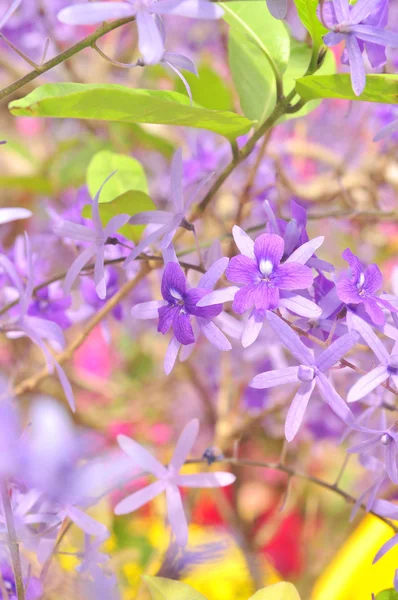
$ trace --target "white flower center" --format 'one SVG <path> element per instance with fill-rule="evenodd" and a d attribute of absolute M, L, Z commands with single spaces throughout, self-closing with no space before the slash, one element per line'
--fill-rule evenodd
<path fill-rule="evenodd" d="M 170 293 L 174 299 L 175 298 L 178 301 L 182 301 L 182 297 L 180 293 L 174 289 L 172 288 L 169 289 Z"/>
<path fill-rule="evenodd" d="M 388 434 L 386 433 L 382 435 L 380 440 L 383 445 L 388 446 L 392 441 L 392 437 Z"/>
<path fill-rule="evenodd" d="M 365 276 L 363 272 L 361 272 L 357 286 L 358 289 L 361 289 L 363 286 L 365 282 Z"/>
<path fill-rule="evenodd" d="M 265 276 L 267 276 L 271 274 L 273 270 L 273 265 L 271 261 L 269 260 L 261 259 L 260 261 L 259 268 L 261 273 Z"/>

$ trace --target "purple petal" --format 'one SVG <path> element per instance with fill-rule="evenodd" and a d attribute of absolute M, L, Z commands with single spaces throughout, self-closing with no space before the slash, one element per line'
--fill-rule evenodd
<path fill-rule="evenodd" d="M 194 334 L 190 320 L 190 316 L 187 314 L 179 311 L 174 313 L 173 326 L 173 331 L 176 338 L 181 344 L 185 345 L 189 345 L 195 343 L 195 338 Z"/>
<path fill-rule="evenodd" d="M 377 499 L 374 503 L 373 508 L 374 512 L 375 512 L 381 516 L 388 518 L 394 521 L 398 519 L 398 506 L 389 501 L 381 499 Z"/>
<path fill-rule="evenodd" d="M 361 275 L 364 271 L 361 263 L 357 256 L 356 257 L 348 247 L 342 252 L 342 258 L 349 264 L 351 273 L 355 283 L 359 282 Z"/>
<path fill-rule="evenodd" d="M 75 400 L 72 386 L 65 372 L 56 360 L 54 360 L 54 366 L 65 395 L 72 412 L 75 412 L 76 408 Z"/>
<path fill-rule="evenodd" d="M 124 262 L 124 266 L 125 268 L 135 259 L 151 244 L 159 240 L 169 229 L 169 225 L 164 225 L 144 238 L 140 242 L 129 255 Z"/>
<path fill-rule="evenodd" d="M 0 224 L 9 223 L 18 220 L 26 219 L 31 217 L 33 213 L 29 210 L 24 208 L 0 208 Z"/>
<path fill-rule="evenodd" d="M 322 313 L 321 308 L 317 306 L 314 302 L 300 295 L 284 291 L 282 296 L 280 299 L 279 305 L 286 308 L 295 314 L 312 319 L 316 319 L 320 317 Z"/>
<path fill-rule="evenodd" d="M 362 40 L 366 42 L 370 42 L 378 45 L 391 47 L 392 48 L 398 48 L 398 33 L 377 28 L 371 25 L 367 25 L 359 24 L 352 27 L 352 31 L 355 36 Z"/>
<path fill-rule="evenodd" d="M 344 335 L 336 340 L 320 355 L 316 361 L 316 365 L 320 371 L 326 372 L 340 360 L 358 341 L 359 336 L 356 336 L 355 332 Z"/>
<path fill-rule="evenodd" d="M 129 220 L 129 224 L 154 224 L 165 225 L 170 223 L 173 218 L 173 214 L 169 212 L 165 211 L 157 211 L 144 211 L 132 216 Z"/>
<path fill-rule="evenodd" d="M 223 8 L 205 0 L 162 0 L 162 2 L 156 3 L 151 6 L 151 12 L 158 14 L 168 14 L 201 19 L 218 19 L 222 17 L 224 13 Z"/>
<path fill-rule="evenodd" d="M 367 395 L 375 389 L 379 385 L 388 379 L 389 375 L 387 367 L 383 365 L 380 365 L 359 379 L 350 390 L 347 397 L 347 402 L 354 402 L 361 399 Z"/>
<path fill-rule="evenodd" d="M 96 252 L 96 246 L 92 245 L 84 250 L 75 260 L 69 268 L 64 281 L 63 287 L 65 294 L 69 294 L 74 283 L 83 268 L 90 260 L 94 256 Z"/>
<path fill-rule="evenodd" d="M 331 29 L 339 23 L 336 13 L 334 5 L 332 1 L 328 2 L 324 2 L 317 6 L 317 15 L 319 20 L 324 24 L 326 28 Z"/>
<path fill-rule="evenodd" d="M 193 419 L 185 426 L 178 439 L 170 464 L 171 469 L 174 474 L 178 473 L 184 464 L 196 441 L 199 433 L 199 419 Z"/>
<path fill-rule="evenodd" d="M 323 244 L 324 240 L 324 236 L 319 236 L 303 244 L 298 248 L 286 259 L 285 264 L 291 262 L 295 263 L 299 263 L 303 265 L 310 259 L 319 247 Z"/>
<path fill-rule="evenodd" d="M 260 267 L 261 262 L 269 261 L 273 269 L 278 266 L 282 258 L 284 250 L 284 239 L 278 235 L 265 233 L 261 235 L 255 240 L 254 247 L 254 253 L 258 264 Z"/>
<path fill-rule="evenodd" d="M 379 326 L 383 326 L 385 323 L 385 316 L 383 311 L 378 304 L 378 302 L 373 298 L 369 297 L 365 298 L 363 303 L 366 311 L 369 316 L 374 323 Z"/>
<path fill-rule="evenodd" d="M 163 59 L 178 71 L 182 70 L 186 70 L 190 72 L 198 77 L 198 72 L 195 64 L 192 60 L 185 56 L 178 53 L 169 52 L 165 52 Z"/>
<path fill-rule="evenodd" d="M 353 446 L 347 449 L 347 453 L 353 454 L 354 453 L 361 453 L 366 450 L 370 448 L 374 448 L 376 446 L 380 443 L 380 434 L 376 434 L 378 435 L 373 436 L 368 439 Z"/>
<path fill-rule="evenodd" d="M 359 24 L 360 22 L 365 20 L 374 9 L 375 5 L 375 0 L 359 0 L 356 4 L 351 7 L 350 14 L 350 20 L 352 24 Z"/>
<path fill-rule="evenodd" d="M 312 271 L 309 267 L 296 263 L 285 263 L 278 266 L 274 273 L 273 281 L 278 288 L 288 290 L 297 290 L 306 289 L 312 285 L 314 278 Z"/>
<path fill-rule="evenodd" d="M 193 102 L 193 98 L 191 89 L 189 84 L 187 80 L 178 68 L 171 62 L 173 58 L 169 56 L 170 53 L 165 52 L 163 56 L 162 62 L 167 66 L 179 77 L 183 84 L 189 97 L 191 106 L 192 106 Z"/>
<path fill-rule="evenodd" d="M 140 508 L 152 500 L 166 489 L 166 482 L 162 481 L 157 481 L 130 495 L 116 505 L 114 511 L 116 515 L 122 515 L 130 513 Z"/>
<path fill-rule="evenodd" d="M 179 226 L 181 222 L 179 214 L 172 219 L 171 223 L 167 227 L 168 230 L 164 233 L 161 241 L 159 245 L 162 250 L 167 249 L 170 245 Z"/>
<path fill-rule="evenodd" d="M 131 317 L 138 319 L 154 319 L 159 317 L 159 309 L 165 306 L 164 301 L 149 301 L 142 303 L 138 304 L 132 307 L 131 312 Z"/>
<path fill-rule="evenodd" d="M 159 321 L 158 324 L 157 331 L 165 335 L 170 329 L 172 327 L 175 316 L 181 309 L 177 306 L 167 304 L 166 306 L 161 306 L 158 310 Z"/>
<path fill-rule="evenodd" d="M 146 64 L 156 64 L 160 62 L 163 56 L 165 50 L 161 33 L 158 28 L 151 14 L 145 9 L 139 9 L 136 15 L 136 21 L 138 30 L 139 42 L 139 49 Z"/>
<path fill-rule="evenodd" d="M 97 235 L 102 234 L 103 230 L 102 224 L 99 212 L 99 199 L 102 191 L 107 182 L 117 173 L 114 171 L 106 178 L 100 187 L 94 198 L 92 202 L 92 219 Z"/>
<path fill-rule="evenodd" d="M 387 473 L 391 480 L 394 484 L 398 484 L 398 480 L 397 457 L 397 447 L 394 442 L 389 444 L 385 448 L 385 461 L 386 469 Z"/>
<path fill-rule="evenodd" d="M 134 465 L 140 468 L 145 472 L 149 472 L 159 479 L 166 477 L 168 473 L 167 469 L 142 446 L 134 440 L 124 435 L 117 435 L 117 441 L 120 447 L 129 457 L 132 461 Z"/>
<path fill-rule="evenodd" d="M 231 473 L 225 472 L 213 472 L 209 473 L 204 473 L 184 475 L 179 475 L 177 479 L 177 485 L 181 487 L 196 488 L 216 488 L 229 486 L 236 481 L 236 476 Z"/>
<path fill-rule="evenodd" d="M 199 301 L 202 297 L 206 296 L 206 290 L 199 288 L 192 288 L 185 294 L 184 298 L 185 308 L 188 313 L 195 316 L 200 317 L 204 319 L 210 319 L 214 318 L 220 314 L 222 310 L 222 306 L 221 304 L 203 307 L 198 307 L 197 305 Z"/>
<path fill-rule="evenodd" d="M 188 526 L 183 506 L 180 492 L 176 485 L 168 485 L 166 489 L 167 505 L 168 519 L 172 530 L 176 538 L 177 544 L 182 547 L 186 546 L 188 539 Z"/>
<path fill-rule="evenodd" d="M 215 319 L 215 322 L 219 325 L 223 332 L 234 339 L 241 339 L 243 332 L 243 323 L 231 315 L 225 312 L 221 312 Z"/>
<path fill-rule="evenodd" d="M 304 364 L 308 366 L 315 366 L 315 361 L 311 352 L 301 341 L 298 335 L 292 330 L 290 326 L 274 313 L 268 311 L 267 316 L 267 320 L 274 331 L 281 341 L 291 353 L 296 357 L 300 364 Z"/>
<path fill-rule="evenodd" d="M 248 347 L 255 342 L 263 326 L 264 322 L 264 314 L 258 312 L 254 310 L 248 320 L 244 328 L 241 340 L 244 348 Z"/>
<path fill-rule="evenodd" d="M 348 55 L 350 66 L 352 88 L 356 96 L 360 96 L 364 90 L 366 85 L 366 78 L 365 69 L 360 47 L 356 38 L 353 33 L 346 35 L 346 48 Z"/>
<path fill-rule="evenodd" d="M 232 349 L 231 344 L 227 338 L 217 326 L 211 321 L 199 319 L 199 325 L 202 332 L 211 344 L 217 348 L 222 351 L 228 351 Z"/>
<path fill-rule="evenodd" d="M 383 545 L 377 553 L 373 560 L 373 564 L 377 562 L 379 560 L 390 550 L 396 545 L 398 544 L 398 534 L 396 534 L 389 540 Z"/>
<path fill-rule="evenodd" d="M 340 33 L 330 32 L 324 36 L 323 40 L 326 46 L 331 47 L 337 45 L 346 39 L 346 35 Z"/>
<path fill-rule="evenodd" d="M 354 417 L 351 411 L 345 402 L 334 388 L 324 373 L 318 371 L 316 378 L 317 388 L 323 398 L 329 405 L 332 409 L 345 423 L 351 425 L 354 421 Z"/>
<path fill-rule="evenodd" d="M 336 285 L 336 289 L 339 299 L 343 302 L 349 304 L 357 304 L 363 302 L 364 300 L 363 296 L 360 295 L 356 284 L 353 280 L 343 277 L 338 281 Z"/>
<path fill-rule="evenodd" d="M 228 266 L 230 260 L 226 257 L 223 257 L 214 262 L 205 274 L 201 278 L 198 283 L 198 287 L 211 290 L 223 274 Z"/>
<path fill-rule="evenodd" d="M 182 159 L 182 150 L 178 149 L 175 153 L 172 160 L 171 167 L 171 199 L 174 209 L 174 213 L 183 213 L 184 209 L 184 205 L 182 185 L 183 168 Z"/>
<path fill-rule="evenodd" d="M 106 527 L 101 523 L 100 523 L 76 507 L 74 506 L 68 506 L 65 511 L 69 518 L 83 531 L 87 534 L 90 535 L 103 537 L 107 537 L 108 531 Z"/>
<path fill-rule="evenodd" d="M 349 5 L 347 0 L 333 0 L 333 4 L 338 22 L 349 21 L 350 16 L 350 12 Z"/>
<path fill-rule="evenodd" d="M 236 294 L 240 288 L 234 286 L 230 286 L 225 288 L 214 291 L 206 295 L 197 302 L 197 307 L 211 306 L 221 304 L 228 302 L 233 301 Z"/>
<path fill-rule="evenodd" d="M 2 18 L 0 20 L 0 29 L 3 27 L 15 12 L 18 9 L 22 2 L 22 0 L 14 0 L 6 11 Z"/>
<path fill-rule="evenodd" d="M 385 47 L 377 44 L 369 43 L 371 42 L 366 42 L 365 46 L 368 59 L 370 63 L 373 68 L 379 68 L 386 64 L 387 60 L 386 51 Z"/>
<path fill-rule="evenodd" d="M 75 223 L 68 221 L 60 221 L 54 226 L 54 231 L 58 236 L 63 237 L 69 238 L 74 240 L 86 242 L 94 242 L 96 238 L 96 234 L 94 230 L 80 224 Z"/>
<path fill-rule="evenodd" d="M 260 276 L 257 265 L 253 260 L 244 255 L 233 256 L 226 270 L 226 276 L 230 282 L 244 284 L 252 284 L 256 282 Z"/>
<path fill-rule="evenodd" d="M 258 389 L 266 389 L 271 388 L 289 383 L 298 383 L 298 371 L 299 367 L 295 366 L 266 372 L 259 374 L 253 378 L 249 385 L 251 387 Z"/>
<path fill-rule="evenodd" d="M 185 295 L 187 286 L 186 278 L 179 264 L 170 262 L 165 268 L 162 279 L 161 290 L 162 295 L 165 300 L 171 303 L 175 303 L 176 300 L 181 300 L 184 295 Z"/>
<path fill-rule="evenodd" d="M 232 230 L 232 234 L 235 242 L 241 254 L 249 258 L 253 259 L 255 258 L 254 251 L 254 242 L 250 236 L 242 229 L 238 226 L 234 225 Z"/>
<path fill-rule="evenodd" d="M 60 326 L 55 322 L 40 318 L 31 316 L 27 316 L 23 321 L 36 332 L 36 334 L 42 338 L 52 342 L 55 342 L 60 349 L 65 348 L 65 338 L 62 330 Z"/>
<path fill-rule="evenodd" d="M 169 375 L 173 368 L 175 364 L 181 345 L 178 341 L 175 336 L 173 336 L 168 346 L 166 353 L 164 362 L 164 366 L 165 374 Z"/>
<path fill-rule="evenodd" d="M 275 18 L 279 20 L 283 20 L 286 16 L 288 7 L 288 4 L 287 0 L 267 0 L 267 6 L 271 15 Z"/>
<path fill-rule="evenodd" d="M 233 303 L 233 310 L 238 314 L 242 314 L 253 307 L 260 311 L 264 311 L 270 308 L 272 309 L 277 307 L 279 303 L 279 292 L 277 288 L 274 288 L 267 284 L 260 284 L 252 286 L 248 285 L 238 291 L 235 296 Z"/>
<path fill-rule="evenodd" d="M 127 17 L 134 16 L 135 12 L 133 5 L 127 2 L 93 2 L 91 3 L 79 4 L 65 8 L 58 13 L 57 17 L 59 21 L 68 25 L 90 25 L 100 23 L 110 19 L 117 19 Z"/>
<path fill-rule="evenodd" d="M 126 224 L 130 220 L 130 216 L 126 214 L 120 214 L 111 218 L 107 224 L 104 229 L 104 235 L 106 239 L 115 235 L 118 230 Z"/>
<path fill-rule="evenodd" d="M 316 382 L 314 378 L 311 382 L 302 383 L 293 400 L 289 408 L 285 423 L 285 436 L 288 442 L 292 441 L 296 435 L 302 423 L 307 406 L 315 386 Z"/>
<path fill-rule="evenodd" d="M 381 272 L 379 268 L 376 264 L 372 264 L 367 267 L 364 274 L 365 276 L 365 281 L 363 287 L 368 294 L 373 294 L 381 288 L 383 280 Z"/>
<path fill-rule="evenodd" d="M 358 316 L 354 314 L 350 313 L 349 318 L 353 328 L 358 332 L 366 343 L 374 353 L 382 364 L 387 365 L 389 361 L 389 354 L 387 350 L 382 342 L 373 330 L 371 326 Z"/>
<path fill-rule="evenodd" d="M 106 284 L 105 273 L 104 260 L 105 248 L 103 244 L 97 246 L 97 250 L 96 255 L 94 271 L 94 280 L 98 297 L 103 301 L 106 297 Z"/>

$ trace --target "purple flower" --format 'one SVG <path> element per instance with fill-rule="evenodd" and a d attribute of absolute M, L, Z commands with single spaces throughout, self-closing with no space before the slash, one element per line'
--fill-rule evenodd
<path fill-rule="evenodd" d="M 318 10 L 318 15 L 325 25 L 331 32 L 324 36 L 324 43 L 328 46 L 333 46 L 345 40 L 345 51 L 342 61 L 350 65 L 352 86 L 355 94 L 359 96 L 365 88 L 366 82 L 365 66 L 363 61 L 362 54 L 365 49 L 372 67 L 378 68 L 386 63 L 385 47 L 389 46 L 393 48 L 398 48 L 398 34 L 391 31 L 383 31 L 387 24 L 388 0 L 360 0 L 354 5 L 350 5 L 348 0 L 333 0 L 333 2 L 325 2 Z"/>
<path fill-rule="evenodd" d="M 4 26 L 11 17 L 22 3 L 22 0 L 13 0 L 3 16 L 0 19 L 0 29 Z M 9 209 L 5 209 L 3 210 L 7 210 Z M 26 217 L 21 217 L 24 218 Z"/>
<path fill-rule="evenodd" d="M 320 237 L 299 246 L 282 265 L 281 261 L 284 251 L 284 239 L 278 235 L 266 233 L 259 236 L 254 242 L 239 226 L 233 226 L 233 236 L 241 254 L 232 258 L 226 271 L 226 275 L 230 281 L 243 284 L 242 288 L 234 286 L 214 291 L 198 302 L 198 307 L 209 306 L 233 300 L 233 309 L 236 313 L 241 314 L 252 308 L 251 315 L 243 333 L 242 342 L 245 347 L 253 343 L 257 338 L 262 328 L 266 311 L 282 306 L 302 316 L 315 317 L 320 315 L 320 309 L 310 300 L 300 295 L 291 293 L 292 290 L 302 290 L 307 288 L 312 284 L 314 279 L 311 269 L 304 264 L 309 260 L 315 251 L 322 243 L 324 238 Z"/>
<path fill-rule="evenodd" d="M 385 324 L 385 316 L 381 308 L 382 307 L 394 312 L 398 312 L 396 308 L 389 302 L 376 295 L 376 292 L 382 287 L 382 275 L 376 263 L 364 268 L 358 258 L 348 248 L 342 253 L 342 257 L 350 264 L 350 276 L 341 278 L 336 286 L 338 296 L 343 303 L 350 304 L 358 304 L 362 303 L 368 315 L 375 324 L 381 326 Z"/>
<path fill-rule="evenodd" d="M 87 25 L 101 23 L 108 20 L 135 16 L 138 29 L 139 43 L 139 49 L 146 64 L 155 64 L 161 61 L 165 51 L 162 33 L 159 23 L 161 15 L 169 14 L 202 19 L 219 19 L 223 14 L 222 8 L 211 3 L 206 0 L 128 0 L 120 2 L 90 2 L 70 6 L 60 11 L 58 18 L 61 22 L 71 25 Z"/>
<path fill-rule="evenodd" d="M 111 218 L 107 225 L 103 227 L 101 221 L 99 211 L 99 197 L 104 186 L 107 182 L 115 173 L 112 173 L 104 182 L 93 200 L 92 207 L 92 217 L 94 229 L 68 221 L 63 221 L 55 226 L 55 230 L 58 235 L 67 237 L 82 242 L 88 242 L 89 246 L 77 257 L 68 270 L 64 283 L 64 290 L 66 294 L 70 293 L 73 284 L 81 271 L 91 258 L 95 257 L 94 278 L 99 299 L 106 299 L 106 281 L 104 264 L 106 243 L 109 237 L 113 237 L 120 228 L 128 222 L 130 216 L 126 214 L 117 215 Z"/>
<path fill-rule="evenodd" d="M 396 426 L 394 424 L 393 426 L 382 431 L 377 431 L 367 430 L 365 437 L 362 441 L 348 449 L 347 452 L 351 454 L 362 454 L 366 452 L 376 452 L 381 449 L 383 456 L 383 460 L 387 474 L 393 483 L 398 484 L 398 470 L 397 466 L 398 448 L 398 435 Z"/>
<path fill-rule="evenodd" d="M 378 131 L 373 140 L 375 142 L 381 141 L 382 140 L 397 132 L 398 132 L 398 119 L 396 119 Z"/>
<path fill-rule="evenodd" d="M 41 350 L 46 360 L 48 370 L 51 374 L 55 369 L 67 399 L 72 410 L 75 410 L 75 404 L 73 392 L 71 385 L 64 371 L 47 347 L 45 342 L 47 341 L 60 348 L 65 347 L 65 340 L 62 330 L 57 323 L 34 316 L 28 316 L 28 310 L 31 303 L 34 287 L 34 275 L 33 258 L 28 236 L 25 233 L 26 245 L 27 269 L 27 281 L 25 286 L 11 261 L 5 256 L 0 254 L 0 266 L 5 272 L 11 280 L 19 294 L 19 313 L 5 322 L 2 327 L 9 338 L 17 338 L 25 335 L 33 341 Z"/>
<path fill-rule="evenodd" d="M 171 187 L 170 191 L 171 203 L 171 211 L 147 211 L 137 214 L 130 218 L 129 223 L 144 225 L 153 224 L 157 226 L 156 230 L 144 238 L 135 248 L 124 263 L 126 266 L 151 244 L 160 241 L 159 245 L 162 250 L 166 249 L 170 245 L 179 226 L 191 227 L 186 220 L 186 215 L 192 205 L 195 201 L 198 193 L 203 186 L 208 181 L 209 177 L 206 177 L 192 196 L 185 203 L 183 198 L 182 179 L 183 166 L 182 159 L 182 150 L 178 149 L 174 155 L 171 166 Z"/>
<path fill-rule="evenodd" d="M 130 457 L 134 465 L 155 476 L 158 480 L 141 490 L 132 494 L 120 502 L 114 510 L 117 515 L 127 514 L 138 509 L 163 492 L 166 493 L 168 516 L 169 523 L 179 545 L 186 546 L 188 539 L 188 526 L 184 511 L 179 487 L 200 488 L 213 488 L 231 485 L 236 479 L 233 474 L 225 472 L 217 472 L 183 475 L 179 473 L 196 441 L 199 431 L 199 421 L 195 419 L 188 423 L 180 435 L 170 463 L 167 468 L 152 456 L 148 451 L 135 441 L 123 435 L 118 436 L 118 442 L 123 451 Z"/>
<path fill-rule="evenodd" d="M 269 312 L 266 317 L 269 323 L 282 342 L 300 363 L 298 366 L 270 371 L 255 376 L 250 385 L 258 389 L 266 389 L 286 384 L 301 382 L 300 387 L 293 400 L 288 412 L 285 424 L 285 434 L 288 441 L 292 441 L 297 433 L 302 422 L 309 400 L 316 386 L 321 396 L 341 419 L 348 424 L 353 422 L 353 416 L 346 404 L 333 387 L 326 375 L 330 368 L 334 366 L 338 360 L 352 348 L 357 341 L 357 335 L 349 333 L 341 337 L 332 344 L 321 354 L 315 359 L 312 352 L 302 342 L 299 337 L 283 320 L 273 313 Z"/>
<path fill-rule="evenodd" d="M 393 381 L 395 386 L 398 387 L 398 342 L 396 342 L 390 355 L 381 341 L 374 332 L 370 325 L 356 315 L 350 313 L 348 316 L 349 320 L 348 323 L 350 327 L 358 332 L 379 360 L 380 365 L 359 379 L 350 390 L 347 397 L 347 402 L 354 402 L 360 400 L 375 389 L 379 385 L 385 382 L 390 376 Z"/>
<path fill-rule="evenodd" d="M 218 320 L 224 329 L 224 321 L 222 313 L 222 305 L 216 305 L 208 307 L 201 307 L 197 305 L 199 300 L 208 294 L 226 269 L 228 262 L 228 258 L 221 258 L 215 262 L 201 278 L 197 288 L 188 288 L 186 278 L 179 264 L 175 262 L 169 262 L 165 269 L 162 280 L 161 289 L 163 300 L 140 303 L 133 307 L 131 313 L 133 318 L 146 319 L 159 317 L 158 331 L 165 335 L 171 328 L 174 332 L 165 357 L 165 373 L 170 374 L 182 345 L 187 350 L 182 359 L 186 358 L 196 341 L 196 337 L 191 319 L 193 316 L 198 329 L 214 346 L 223 351 L 229 351 L 232 347 L 229 341 L 219 328 L 214 321 Z"/>
<path fill-rule="evenodd" d="M 280 21 L 286 17 L 288 8 L 288 0 L 267 0 L 267 6 L 272 16 Z"/>

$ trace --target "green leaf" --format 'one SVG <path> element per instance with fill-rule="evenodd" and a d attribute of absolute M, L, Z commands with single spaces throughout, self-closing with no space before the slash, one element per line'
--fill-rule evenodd
<path fill-rule="evenodd" d="M 286 27 L 282 21 L 275 20 L 269 13 L 265 2 L 254 0 L 250 2 L 242 1 L 221 4 L 225 11 L 224 18 L 230 26 L 229 39 L 229 63 L 235 86 L 238 92 L 243 112 L 250 120 L 257 120 L 260 125 L 272 111 L 275 104 L 275 76 L 267 59 L 266 54 L 271 56 L 282 77 L 288 63 L 290 50 L 290 38 Z"/>
<path fill-rule="evenodd" d="M 390 590 L 385 590 L 376 595 L 376 600 L 398 600 L 398 592 L 397 592 L 393 589 L 388 589 Z"/>
<path fill-rule="evenodd" d="M 152 600 L 207 600 L 204 596 L 195 590 L 190 586 L 182 582 L 159 577 L 144 576 L 144 579 L 147 584 L 152 596 Z"/>
<path fill-rule="evenodd" d="M 248 600 L 300 600 L 300 597 L 294 585 L 290 583 L 285 582 L 281 582 L 258 591 Z"/>
<path fill-rule="evenodd" d="M 111 138 L 116 140 L 119 147 L 121 146 L 127 152 L 136 145 L 140 145 L 143 149 L 154 150 L 162 154 L 168 158 L 171 158 L 175 151 L 175 145 L 168 139 L 146 129 L 150 126 L 131 123 L 111 122 L 109 127 Z"/>
<path fill-rule="evenodd" d="M 147 179 L 143 168 L 140 162 L 129 156 L 112 152 L 107 150 L 103 150 L 96 154 L 92 159 L 87 170 L 87 185 L 92 199 L 96 194 L 106 178 L 113 172 L 115 173 L 103 188 L 99 200 L 100 204 L 110 202 L 121 195 L 130 190 L 134 190 L 141 191 L 147 194 L 148 190 Z"/>
<path fill-rule="evenodd" d="M 229 111 L 212 111 L 197 105 L 191 106 L 188 97 L 173 91 L 132 89 L 120 85 L 61 83 L 59 84 L 46 84 L 38 88 L 25 97 L 10 103 L 9 107 L 13 115 L 20 116 L 85 119 L 134 123 L 144 123 L 178 125 L 206 129 L 230 138 L 235 138 L 248 132 L 253 123 L 246 118 Z"/>
<path fill-rule="evenodd" d="M 313 41 L 314 50 L 316 53 L 323 44 L 322 36 L 326 34 L 328 31 L 321 23 L 317 16 L 317 12 L 318 0 L 294 0 L 300 20 L 309 33 Z"/>
<path fill-rule="evenodd" d="M 140 212 L 155 210 L 156 207 L 151 198 L 144 192 L 137 190 L 131 190 L 124 193 L 111 201 L 99 204 L 100 219 L 105 226 L 113 216 L 124 213 L 132 216 Z M 146 225 L 131 225 L 127 224 L 118 231 L 127 239 L 137 242 L 140 240 L 142 233 Z M 86 218 L 91 218 L 92 213 L 90 205 L 83 207 L 82 216 Z"/>
<path fill-rule="evenodd" d="M 194 101 L 206 108 L 212 110 L 231 110 L 233 106 L 232 93 L 224 79 L 213 70 L 209 65 L 204 63 L 198 67 L 199 78 L 190 72 L 184 72 L 184 76 L 189 83 Z M 186 95 L 186 91 L 183 82 L 177 77 L 175 87 L 176 91 Z"/>
<path fill-rule="evenodd" d="M 364 91 L 360 96 L 356 96 L 353 91 L 349 74 L 338 74 L 340 75 L 314 76 L 303 77 L 297 80 L 296 88 L 298 93 L 305 99 L 328 98 L 336 98 L 393 104 L 398 104 L 398 74 L 380 75 L 368 75 L 366 78 L 366 87 Z"/>

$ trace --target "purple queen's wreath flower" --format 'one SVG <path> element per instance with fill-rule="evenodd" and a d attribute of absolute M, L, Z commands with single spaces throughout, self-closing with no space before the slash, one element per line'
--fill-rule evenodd
<path fill-rule="evenodd" d="M 94 228 L 92 229 L 80 224 L 77 224 L 70 221 L 63 221 L 55 226 L 57 235 L 66 237 L 83 242 L 88 242 L 89 246 L 81 252 L 69 268 L 64 281 L 64 290 L 66 294 L 70 293 L 72 287 L 80 272 L 91 258 L 95 257 L 94 278 L 96 286 L 96 291 L 100 299 L 106 299 L 106 281 L 104 264 L 105 256 L 105 248 L 108 238 L 114 236 L 121 227 L 126 224 L 130 217 L 128 214 L 120 214 L 111 218 L 107 225 L 103 227 L 101 221 L 99 211 L 99 197 L 104 186 L 107 182 L 115 173 L 112 173 L 104 182 L 101 186 L 92 203 L 92 217 Z"/>
<path fill-rule="evenodd" d="M 168 14 L 201 19 L 219 19 L 223 14 L 223 9 L 205 0 L 127 0 L 123 2 L 89 2 L 70 6 L 60 11 L 58 18 L 61 22 L 71 25 L 87 25 L 99 23 L 112 19 L 135 17 L 138 29 L 139 43 L 139 49 L 146 64 L 155 64 L 161 61 L 165 51 L 161 28 L 158 21 L 162 15 Z"/>
<path fill-rule="evenodd" d="M 343 55 L 342 62 L 350 65 L 352 86 L 354 93 L 358 96 L 362 94 L 366 84 L 366 74 L 362 54 L 365 49 L 370 63 L 375 69 L 382 66 L 387 62 L 385 50 L 387 46 L 394 48 L 398 48 L 398 33 L 383 30 L 387 24 L 388 8 L 388 0 L 360 0 L 354 5 L 350 5 L 348 0 L 334 0 L 322 4 L 318 9 L 318 15 L 330 32 L 324 36 L 324 43 L 328 46 L 333 46 L 343 41 L 345 42 L 345 51 Z"/>
<path fill-rule="evenodd" d="M 270 311 L 267 315 L 267 319 L 272 328 L 287 348 L 300 362 L 299 366 L 285 368 L 266 372 L 255 376 L 250 385 L 258 389 L 266 389 L 285 384 L 299 382 L 301 385 L 293 400 L 288 412 L 285 424 L 285 432 L 286 438 L 289 442 L 293 440 L 301 425 L 309 400 L 316 386 L 321 396 L 338 416 L 345 422 L 349 424 L 353 422 L 353 415 L 346 404 L 333 387 L 327 376 L 327 372 L 335 365 L 337 361 L 352 348 L 357 341 L 357 335 L 350 333 L 342 336 L 327 348 L 322 354 L 315 358 L 309 348 L 303 344 L 299 337 L 283 320 Z"/>
<path fill-rule="evenodd" d="M 165 334 L 172 328 L 173 334 L 165 358 L 165 373 L 170 374 L 182 345 L 188 353 L 197 340 L 191 318 L 196 320 L 195 329 L 204 334 L 211 344 L 223 351 L 228 351 L 232 347 L 229 341 L 219 328 L 214 321 L 219 318 L 221 327 L 225 326 L 222 319 L 222 304 L 205 307 L 198 307 L 198 301 L 209 293 L 225 270 L 228 263 L 228 258 L 221 258 L 215 262 L 201 278 L 197 288 L 188 288 L 186 278 L 179 264 L 175 262 L 169 262 L 166 267 L 162 278 L 161 291 L 164 300 L 144 302 L 133 307 L 131 313 L 133 318 L 146 319 L 159 317 L 158 328 L 159 333 Z"/>
<path fill-rule="evenodd" d="M 231 485 L 236 479 L 233 474 L 226 472 L 216 472 L 181 475 L 180 471 L 197 439 L 199 431 L 199 421 L 195 419 L 188 423 L 181 433 L 176 445 L 170 464 L 166 467 L 152 456 L 148 451 L 135 441 L 123 435 L 118 436 L 119 445 L 133 461 L 134 465 L 155 476 L 157 480 L 141 490 L 132 494 L 120 502 L 114 510 L 117 515 L 127 514 L 138 509 L 163 492 L 166 493 L 168 515 L 169 523 L 179 545 L 186 546 L 188 539 L 188 527 L 180 494 L 179 487 L 200 488 L 215 488 Z"/>
<path fill-rule="evenodd" d="M 385 317 L 382 308 L 388 309 L 393 312 L 398 312 L 396 308 L 388 301 L 376 295 L 376 293 L 382 286 L 382 275 L 376 263 L 364 268 L 358 258 L 348 248 L 342 253 L 342 257 L 349 263 L 350 269 L 350 276 L 341 278 L 336 286 L 338 298 L 346 304 L 363 304 L 367 314 L 375 324 L 381 326 L 385 324 Z"/>

